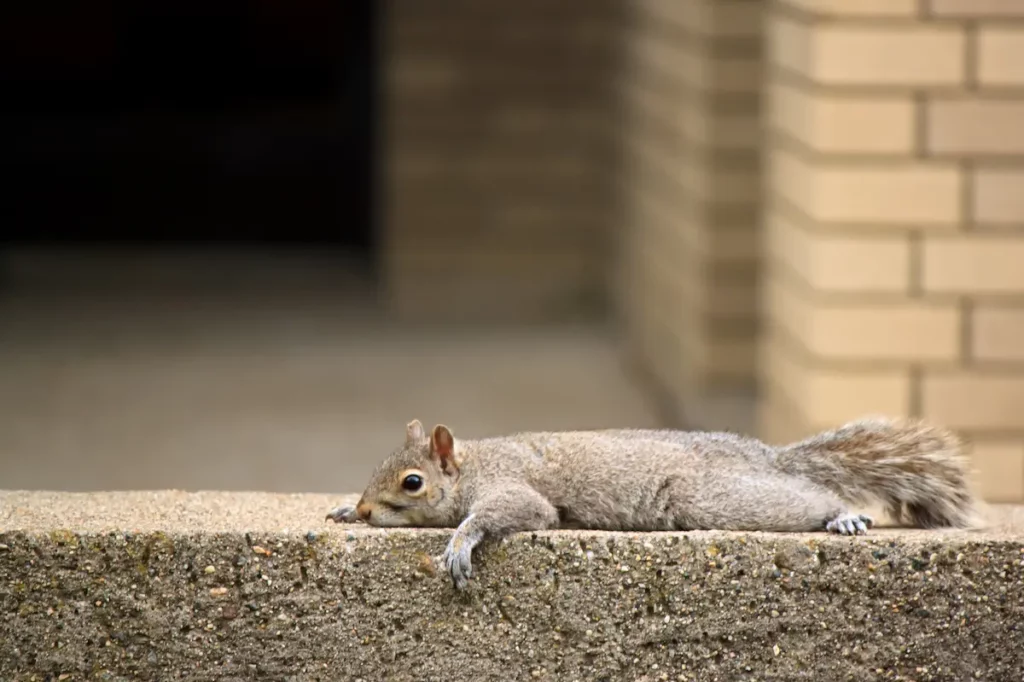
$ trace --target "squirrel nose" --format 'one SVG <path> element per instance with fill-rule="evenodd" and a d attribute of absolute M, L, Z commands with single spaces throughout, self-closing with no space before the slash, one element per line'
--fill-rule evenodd
<path fill-rule="evenodd" d="M 356 507 L 356 513 L 359 518 L 365 521 L 369 518 L 372 510 L 371 506 L 364 502 L 360 501 Z"/>

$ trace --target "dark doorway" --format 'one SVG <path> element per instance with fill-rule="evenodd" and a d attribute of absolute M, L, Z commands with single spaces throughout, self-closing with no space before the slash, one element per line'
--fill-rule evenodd
<path fill-rule="evenodd" d="M 373 0 L 221 0 L 180 0 L 176 2 L 10 3 L 0 24 L 0 70 L 6 101 L 2 114 L 3 162 L 7 169 L 0 213 L 8 245 L 111 246 L 313 245 L 336 248 L 371 258 L 374 250 L 374 141 L 377 13 Z"/>

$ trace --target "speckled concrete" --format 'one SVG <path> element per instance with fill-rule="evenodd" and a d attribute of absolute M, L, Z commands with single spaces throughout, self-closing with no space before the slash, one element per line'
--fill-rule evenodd
<path fill-rule="evenodd" d="M 443 549 L 447 531 L 393 531 L 326 524 L 322 514 L 343 497 L 316 495 L 141 493 L 84 495 L 0 492 L 0 679 L 7 680 L 470 680 L 1020 680 L 1024 672 L 1024 509 L 1004 508 L 991 511 L 992 527 L 979 533 L 884 530 L 861 538 L 749 533 L 671 533 L 637 534 L 558 531 L 519 535 L 479 553 L 477 575 L 467 593 L 456 593 L 425 559 Z"/>

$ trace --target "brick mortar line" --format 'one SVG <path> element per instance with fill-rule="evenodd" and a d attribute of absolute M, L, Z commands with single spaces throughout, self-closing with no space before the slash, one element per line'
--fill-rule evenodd
<path fill-rule="evenodd" d="M 778 211 L 781 216 L 793 222 L 795 227 L 817 239 L 834 238 L 897 241 L 903 241 L 915 234 L 931 236 L 930 232 L 919 227 L 896 228 L 883 225 L 844 224 L 835 226 L 815 220 L 794 206 L 779 194 L 771 194 L 764 201 L 765 214 L 770 215 L 773 210 Z M 935 232 L 935 236 L 945 236 L 951 238 L 962 236 L 959 232 L 949 229 L 944 229 L 940 232 Z"/>
<path fill-rule="evenodd" d="M 922 292 L 921 297 L 912 297 L 909 292 L 864 291 L 849 292 L 819 289 L 814 287 L 805 279 L 788 263 L 775 256 L 774 253 L 766 251 L 761 267 L 764 277 L 779 277 L 779 281 L 799 287 L 805 299 L 817 304 L 841 306 L 859 304 L 883 307 L 887 304 L 896 305 L 897 302 L 918 304 L 927 307 L 941 307 L 958 306 L 966 299 L 970 299 L 975 307 L 993 308 L 1005 310 L 1013 310 L 1024 309 L 1024 292 L 1015 292 L 994 294 L 981 292 Z"/>
<path fill-rule="evenodd" d="M 855 375 L 867 373 L 890 374 L 905 372 L 916 366 L 921 370 L 923 378 L 948 378 L 965 377 L 981 379 L 1009 379 L 1024 383 L 1024 362 L 1006 361 L 986 361 L 977 363 L 970 367 L 963 367 L 958 359 L 921 362 L 913 359 L 905 360 L 881 357 L 871 358 L 833 358 L 815 354 L 779 319 L 770 315 L 764 315 L 761 319 L 761 336 L 768 342 L 774 340 L 804 368 L 814 371 L 840 372 Z"/>
<path fill-rule="evenodd" d="M 922 368 L 916 365 L 911 365 L 909 373 L 908 412 L 908 416 L 916 418 L 922 418 L 924 411 L 923 386 L 923 372 Z"/>
<path fill-rule="evenodd" d="M 912 232 L 908 237 L 908 294 L 911 299 L 920 300 L 925 296 L 924 281 L 924 266 L 923 239 L 920 232 Z"/>
<path fill-rule="evenodd" d="M 926 159 L 931 157 L 928 141 L 929 135 L 930 108 L 927 94 L 923 92 L 917 92 L 912 95 L 914 106 L 914 143 L 913 141 L 914 154 L 917 158 Z"/>
<path fill-rule="evenodd" d="M 920 221 L 905 224 L 882 221 L 865 222 L 845 221 L 826 221 L 814 218 L 777 191 L 769 187 L 761 204 L 766 208 L 779 210 L 783 215 L 796 222 L 805 229 L 819 236 L 835 235 L 848 237 L 863 236 L 877 237 L 892 235 L 920 234 L 928 240 L 957 239 L 976 237 L 980 240 L 987 239 L 1024 238 L 1024 224 L 969 223 L 969 227 L 961 220 L 949 223 L 924 223 Z"/>
<path fill-rule="evenodd" d="M 977 237 L 981 239 L 1012 238 L 1024 238 L 1024 224 L 971 223 L 971 230 L 965 230 L 962 222 L 931 224 L 918 222 L 907 224 L 895 224 L 883 221 L 868 223 L 846 222 L 832 222 L 815 219 L 776 191 L 769 188 L 762 203 L 766 210 L 776 210 L 805 230 L 819 237 L 839 236 L 847 238 L 858 237 L 882 238 L 887 237 L 895 238 L 908 235 L 919 234 L 928 241 Z M 985 294 L 987 295 L 1002 296 L 1002 294 Z"/>
<path fill-rule="evenodd" d="M 920 233 L 931 238 L 951 238 L 968 236 L 960 228 L 959 222 L 929 224 L 918 221 L 906 224 L 881 221 L 865 222 L 838 222 L 819 220 L 810 215 L 774 189 L 769 188 L 764 204 L 766 208 L 780 209 L 784 215 L 820 235 L 839 234 L 846 236 L 863 235 L 867 236 L 902 235 Z"/>
<path fill-rule="evenodd" d="M 973 232 L 974 221 L 973 220 L 976 191 L 975 184 L 975 169 L 973 160 L 964 160 L 960 161 L 960 193 L 961 213 L 960 217 L 961 225 L 961 229 L 966 232 Z"/>
<path fill-rule="evenodd" d="M 768 56 L 764 61 L 765 80 L 769 82 L 776 81 L 803 89 L 812 94 L 876 97 L 899 95 L 912 95 L 919 92 L 925 92 L 933 99 L 944 99 L 959 100 L 980 98 L 1018 100 L 1024 99 L 1024 85 L 1004 86 L 979 86 L 976 90 L 966 91 L 964 82 L 936 85 L 919 83 L 891 84 L 824 83 L 816 81 L 804 74 L 777 63 Z"/>
<path fill-rule="evenodd" d="M 976 21 L 964 21 L 964 45 L 963 50 L 965 89 L 971 92 L 976 92 L 979 88 L 979 67 L 978 36 L 978 27 Z"/>
<path fill-rule="evenodd" d="M 920 309 L 948 309 L 957 307 L 963 297 L 959 295 L 922 295 L 916 298 L 908 292 L 861 291 L 851 292 L 840 292 L 815 288 L 806 280 L 789 264 L 773 256 L 769 256 L 771 263 L 765 265 L 765 275 L 768 280 L 775 279 L 789 288 L 803 301 L 815 307 L 841 308 L 869 307 L 878 309 L 895 308 L 910 305 Z"/>
<path fill-rule="evenodd" d="M 876 152 L 829 152 L 816 149 L 783 128 L 773 125 L 768 125 L 763 138 L 765 151 L 769 153 L 777 149 L 785 152 L 789 152 L 803 160 L 822 166 L 830 167 L 839 166 L 854 168 L 876 167 L 887 169 L 899 169 L 916 166 L 955 167 L 960 157 L 922 156 L 915 154 L 913 149 L 905 153 L 895 152 L 880 153 Z"/>
<path fill-rule="evenodd" d="M 831 27 L 838 25 L 856 28 L 889 28 L 902 29 L 914 26 L 949 25 L 953 26 L 962 25 L 965 20 L 981 19 L 1014 25 L 1024 26 L 1024 17 L 1017 15 L 983 17 L 969 16 L 943 15 L 936 13 L 927 0 L 918 0 L 917 12 L 910 16 L 831 14 L 808 11 L 791 6 L 783 0 L 771 0 L 766 3 L 765 12 L 767 17 L 779 17 L 790 20 L 803 28 L 812 29 L 824 26 Z"/>
<path fill-rule="evenodd" d="M 965 368 L 973 368 L 975 365 L 973 336 L 974 326 L 974 308 L 973 301 L 967 298 L 961 302 L 959 338 L 961 349 L 961 361 Z"/>

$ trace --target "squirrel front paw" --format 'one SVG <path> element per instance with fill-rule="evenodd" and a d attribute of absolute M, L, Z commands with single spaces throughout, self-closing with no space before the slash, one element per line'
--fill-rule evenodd
<path fill-rule="evenodd" d="M 846 535 L 863 535 L 872 527 L 874 522 L 871 516 L 860 514 L 845 513 L 839 515 L 830 521 L 826 523 L 826 530 L 830 533 Z"/>
<path fill-rule="evenodd" d="M 357 521 L 356 508 L 354 505 L 342 505 L 331 510 L 326 516 L 325 521 L 330 520 L 336 523 L 353 523 Z"/>
<path fill-rule="evenodd" d="M 451 539 L 440 559 L 442 565 L 450 576 L 456 589 L 464 589 L 472 575 L 472 554 L 473 546 L 464 535 L 456 532 Z"/>

